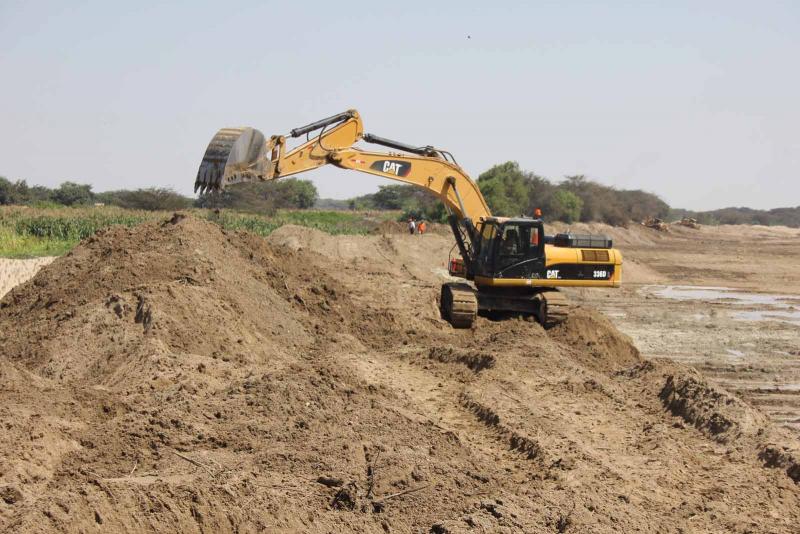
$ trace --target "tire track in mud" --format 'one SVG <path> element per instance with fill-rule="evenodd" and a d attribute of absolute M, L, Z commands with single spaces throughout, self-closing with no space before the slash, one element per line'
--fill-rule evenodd
<path fill-rule="evenodd" d="M 469 381 L 479 380 L 482 372 L 497 365 L 494 356 L 472 351 L 464 351 L 450 347 L 432 347 L 426 357 L 418 357 L 425 352 L 416 347 L 394 352 L 349 355 L 351 363 L 365 380 L 379 380 L 381 384 L 410 399 L 417 413 L 446 432 L 453 432 L 462 444 L 467 445 L 471 454 L 486 456 L 493 462 L 498 461 L 497 452 L 503 450 L 530 460 L 542 460 L 544 451 L 537 441 L 500 422 L 499 417 L 488 407 L 476 400 L 466 391 Z M 503 449 L 496 448 L 498 440 L 504 444 Z"/>
<path fill-rule="evenodd" d="M 577 411 L 582 415 L 566 414 L 564 419 L 548 417 L 526 407 L 539 401 L 536 397 L 522 391 L 517 391 L 518 398 L 503 390 L 505 385 L 486 375 L 494 370 L 503 375 L 507 371 L 495 356 L 477 350 L 446 346 L 434 346 L 426 351 L 421 347 L 406 347 L 401 350 L 349 355 L 363 378 L 369 380 L 379 379 L 381 383 L 412 401 L 416 415 L 404 413 L 408 417 L 418 421 L 420 417 L 437 425 L 444 432 L 451 432 L 474 454 L 495 462 L 500 460 L 513 463 L 520 459 L 529 461 L 540 477 L 558 479 L 558 471 L 575 469 L 578 464 L 596 473 L 597 479 L 619 481 L 627 480 L 626 470 L 645 471 L 650 467 L 650 448 L 640 448 L 633 434 L 622 436 L 629 450 L 623 465 L 607 460 L 607 449 L 597 446 L 587 435 L 591 430 L 592 413 Z M 587 390 L 608 398 L 609 393 L 594 380 L 583 380 L 579 377 L 560 382 L 544 379 L 547 390 L 558 390 L 568 395 Z M 616 395 L 620 410 L 631 408 L 625 400 L 626 393 L 617 390 Z M 601 428 L 613 428 L 614 421 L 608 417 L 599 424 Z M 631 418 L 642 415 L 637 408 Z M 534 392 L 542 387 L 526 387 Z M 537 437 L 530 436 L 533 429 Z M 530 426 L 535 420 L 537 427 Z"/>
<path fill-rule="evenodd" d="M 542 460 L 544 455 L 543 449 L 540 443 L 536 440 L 527 437 L 519 433 L 501 422 L 501 419 L 497 412 L 487 405 L 475 400 L 470 394 L 462 392 L 459 396 L 460 403 L 465 409 L 474 414 L 477 419 L 496 433 L 499 440 L 506 442 L 509 448 L 522 454 L 529 460 Z"/>
<path fill-rule="evenodd" d="M 465 411 L 472 415 L 480 424 L 479 429 L 483 434 L 487 434 L 496 441 L 500 441 L 509 450 L 519 453 L 528 460 L 538 460 L 543 461 L 544 455 L 543 447 L 537 440 L 527 437 L 518 430 L 501 421 L 500 415 L 490 406 L 478 400 L 463 387 L 453 401 Z M 495 356 L 481 351 L 435 346 L 428 351 L 428 359 L 444 364 L 449 367 L 458 366 L 465 367 L 474 373 L 473 379 L 477 381 L 483 378 L 482 371 L 493 368 L 498 364 Z"/>
<path fill-rule="evenodd" d="M 627 498 L 623 489 L 631 478 L 626 469 L 642 472 L 650 467 L 649 449 L 630 451 L 622 465 L 607 460 L 607 449 L 599 448 L 589 440 L 584 443 L 585 431 L 565 432 L 558 424 L 525 407 L 534 398 L 519 391 L 514 391 L 521 399 L 504 392 L 501 384 L 487 375 L 493 369 L 502 372 L 502 364 L 492 355 L 492 365 L 475 369 L 475 363 L 483 361 L 474 350 L 449 347 L 433 347 L 427 354 L 418 348 L 372 355 L 369 364 L 360 363 L 365 377 L 378 378 L 411 399 L 415 409 L 446 432 L 453 433 L 476 459 L 515 467 L 503 476 L 515 473 L 509 480 L 528 480 L 540 487 L 547 488 L 548 496 L 540 495 L 541 499 L 559 511 L 559 518 L 564 516 L 563 503 L 575 491 L 582 493 L 584 484 L 567 473 L 575 469 L 595 473 L 591 478 L 602 484 L 620 486 L 620 501 L 624 507 Z M 536 437 L 530 436 L 532 419 L 546 426 L 536 427 Z M 584 382 L 567 383 L 568 390 L 574 385 L 584 387 Z M 633 443 L 636 436 L 626 435 L 623 440 Z M 572 423 L 562 422 L 563 426 L 573 427 Z M 509 399 L 497 403 L 500 396 Z M 586 429 L 587 425 L 573 425 Z M 583 417 L 592 418 L 587 412 Z M 654 499 L 658 490 L 653 490 Z"/>

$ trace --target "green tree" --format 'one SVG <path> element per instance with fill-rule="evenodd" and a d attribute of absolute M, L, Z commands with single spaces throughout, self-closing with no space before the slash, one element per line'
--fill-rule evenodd
<path fill-rule="evenodd" d="M 552 195 L 550 205 L 551 217 L 555 219 L 570 223 L 580 220 L 581 213 L 583 206 L 583 200 L 575 194 L 569 191 L 562 189 L 557 189 Z"/>
<path fill-rule="evenodd" d="M 274 182 L 274 187 L 271 193 L 276 199 L 277 204 L 279 208 L 287 208 L 308 209 L 314 207 L 318 197 L 318 192 L 313 182 L 306 180 L 302 180 L 291 178 Z"/>
<path fill-rule="evenodd" d="M 99 202 L 131 209 L 154 210 L 178 210 L 190 207 L 193 203 L 192 199 L 183 196 L 171 189 L 165 188 L 148 188 L 144 189 L 111 191 L 96 194 L 95 199 Z"/>
<path fill-rule="evenodd" d="M 537 208 L 542 209 L 545 215 L 549 214 L 551 210 L 552 197 L 556 187 L 547 179 L 534 174 L 528 174 L 528 185 L 529 191 L 528 193 L 529 201 L 526 213 L 532 215 Z"/>
<path fill-rule="evenodd" d="M 546 218 L 573 221 L 597 221 L 615 225 L 627 225 L 630 220 L 640 220 L 647 216 L 665 218 L 670 212 L 670 207 L 656 195 L 638 190 L 618 190 L 589 179 L 584 175 L 567 176 L 561 183 L 555 184 L 546 178 L 521 169 L 518 163 L 510 161 L 492 167 L 478 177 L 477 183 L 492 212 L 502 216 L 533 215 L 536 208 L 541 208 Z M 425 212 L 425 197 L 436 199 L 437 213 L 445 213 L 437 199 L 420 189 L 404 185 L 381 187 L 378 193 L 350 199 L 349 205 L 354 209 L 402 209 L 404 213 L 416 216 Z M 759 215 L 727 212 L 714 212 L 715 220 L 752 220 L 766 224 L 773 224 L 776 219 L 795 221 L 798 215 L 790 208 L 780 214 L 763 212 Z M 431 215 L 425 216 L 434 220 L 439 220 Z"/>
<path fill-rule="evenodd" d="M 531 177 L 521 170 L 518 163 L 511 161 L 496 165 L 478 176 L 477 183 L 493 214 L 504 216 L 517 216 L 523 214 L 529 209 L 531 184 Z"/>
<path fill-rule="evenodd" d="M 370 196 L 374 209 L 387 210 L 395 210 L 402 209 L 404 205 L 413 194 L 413 186 L 405 185 L 390 185 L 386 186 L 379 186 L 378 191 Z"/>
<path fill-rule="evenodd" d="M 91 190 L 91 185 L 85 184 L 79 184 L 67 181 L 63 183 L 56 189 L 52 191 L 51 197 L 54 202 L 68 206 L 86 204 L 93 202 L 94 195 Z"/>
<path fill-rule="evenodd" d="M 29 204 L 52 203 L 52 190 L 44 186 L 34 185 L 32 186 L 27 186 L 27 194 L 26 203 Z"/>
<path fill-rule="evenodd" d="M 199 207 L 210 208 L 232 208 L 240 210 L 272 214 L 278 209 L 307 209 L 314 206 L 318 198 L 318 191 L 312 182 L 293 178 L 280 180 L 261 183 L 246 183 L 227 188 L 221 193 L 208 193 L 200 196 L 195 204 Z"/>
<path fill-rule="evenodd" d="M 4 177 L 0 176 L 0 205 L 7 205 L 15 203 L 15 196 L 16 192 L 13 183 L 8 180 Z"/>
<path fill-rule="evenodd" d="M 25 180 L 19 180 L 15 182 L 12 182 L 4 177 L 0 176 L 0 205 L 17 204 L 25 204 L 30 202 L 31 198 L 31 189 Z"/>

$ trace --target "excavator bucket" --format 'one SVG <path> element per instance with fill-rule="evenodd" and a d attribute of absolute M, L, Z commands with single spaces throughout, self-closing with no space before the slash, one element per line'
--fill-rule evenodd
<path fill-rule="evenodd" d="M 236 183 L 262 180 L 269 176 L 272 170 L 272 165 L 267 155 L 267 148 L 264 135 L 259 131 L 253 128 L 225 128 L 218 131 L 209 144 L 200 165 L 194 187 L 195 192 L 203 193 L 213 191 L 222 191 L 226 186 Z"/>

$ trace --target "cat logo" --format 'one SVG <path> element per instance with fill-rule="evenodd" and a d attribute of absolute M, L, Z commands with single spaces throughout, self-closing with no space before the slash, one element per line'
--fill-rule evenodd
<path fill-rule="evenodd" d="M 557 270 L 547 270 L 547 279 L 559 279 L 559 270 L 555 269 Z"/>
<path fill-rule="evenodd" d="M 393 160 L 380 160 L 374 162 L 370 167 L 371 169 L 382 173 L 389 174 L 400 177 L 404 177 L 408 175 L 411 168 L 411 164 L 405 162 Z"/>

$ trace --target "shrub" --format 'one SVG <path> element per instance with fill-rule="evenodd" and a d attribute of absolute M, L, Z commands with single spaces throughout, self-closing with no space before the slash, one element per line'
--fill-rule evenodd
<path fill-rule="evenodd" d="M 90 204 L 94 200 L 94 195 L 91 190 L 91 185 L 85 184 L 79 184 L 67 181 L 63 183 L 56 189 L 52 191 L 51 196 L 52 200 L 58 203 L 66 206 Z"/>
<path fill-rule="evenodd" d="M 274 215 L 278 209 L 308 209 L 313 207 L 318 198 L 318 191 L 311 181 L 291 178 L 268 182 L 258 183 L 246 183 L 227 188 L 220 193 L 207 193 L 199 197 L 196 203 L 196 207 L 209 208 L 231 208 L 270 215 Z"/>
<path fill-rule="evenodd" d="M 98 202 L 130 209 L 139 209 L 151 211 L 160 210 L 176 210 L 185 209 L 191 207 L 193 203 L 192 199 L 183 196 L 171 189 L 167 188 L 147 188 L 145 189 L 111 191 L 96 194 L 95 198 Z"/>
<path fill-rule="evenodd" d="M 580 219 L 583 206 L 583 200 L 572 192 L 562 189 L 558 189 L 552 195 L 550 202 L 550 208 L 552 211 L 552 217 L 568 223 L 572 223 Z"/>

